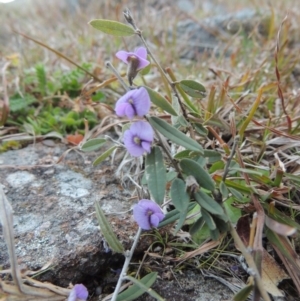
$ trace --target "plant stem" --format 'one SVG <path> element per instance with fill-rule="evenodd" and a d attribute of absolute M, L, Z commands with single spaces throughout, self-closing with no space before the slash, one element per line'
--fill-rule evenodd
<path fill-rule="evenodd" d="M 111 63 L 110 61 L 107 61 L 105 64 L 107 68 L 109 68 L 114 74 L 122 85 L 126 91 L 129 91 L 130 89 L 125 82 L 118 72 Z"/>
<path fill-rule="evenodd" d="M 140 226 L 134 239 L 134 241 L 130 251 L 127 250 L 124 255 L 125 257 L 125 261 L 119 278 L 113 294 L 111 301 L 116 301 L 118 295 L 122 282 L 126 276 L 126 273 L 135 249 L 137 245 L 139 238 L 141 234 L 142 228 L 141 230 Z"/>

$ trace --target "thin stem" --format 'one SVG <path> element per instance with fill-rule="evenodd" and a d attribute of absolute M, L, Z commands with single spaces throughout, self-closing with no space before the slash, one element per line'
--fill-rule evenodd
<path fill-rule="evenodd" d="M 147 50 L 147 52 L 154 62 L 162 75 L 167 81 L 168 83 L 171 87 L 180 105 L 184 117 L 188 122 L 189 120 L 187 114 L 184 108 L 183 104 L 179 95 L 176 88 L 176 84 L 170 80 L 165 71 L 156 59 L 148 45 L 142 34 L 142 31 L 137 27 L 133 18 L 130 11 L 127 9 L 128 10 L 124 11 L 124 16 L 127 21 L 134 29 L 136 33 L 141 40 Z M 190 134 L 193 139 L 195 138 L 195 135 L 192 127 L 190 125 L 189 128 Z"/>
<path fill-rule="evenodd" d="M 124 255 L 125 256 L 125 260 L 121 273 L 114 291 L 114 293 L 111 299 L 111 301 L 116 301 L 118 295 L 122 282 L 126 276 L 126 273 L 135 249 L 137 245 L 138 241 L 142 231 L 143 230 L 139 227 L 132 246 L 130 251 L 127 250 Z"/>
<path fill-rule="evenodd" d="M 105 64 L 107 68 L 109 68 L 114 74 L 122 85 L 126 91 L 130 91 L 130 89 L 125 82 L 118 72 L 111 63 L 110 61 L 107 61 Z"/>

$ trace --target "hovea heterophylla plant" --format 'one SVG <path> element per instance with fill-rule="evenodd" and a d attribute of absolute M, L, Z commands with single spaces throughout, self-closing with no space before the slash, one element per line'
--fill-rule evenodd
<path fill-rule="evenodd" d="M 121 139 L 123 146 L 117 148 L 128 153 L 133 157 L 141 160 L 135 164 L 141 164 L 145 157 L 145 170 L 141 172 L 145 176 L 134 176 L 134 180 L 147 189 L 151 198 L 147 206 L 144 199 L 134 206 L 134 217 L 141 229 L 150 230 L 155 227 L 159 228 L 170 223 L 175 223 L 175 233 L 181 229 L 183 225 L 188 224 L 192 238 L 205 226 L 211 239 L 218 240 L 224 232 L 229 231 L 242 252 L 247 255 L 246 249 L 237 236 L 232 223 L 236 218 L 237 211 L 230 210 L 233 199 L 241 200 L 258 193 L 255 186 L 249 185 L 248 177 L 243 180 L 228 180 L 227 175 L 252 174 L 239 160 L 232 160 L 235 153 L 235 143 L 231 149 L 210 125 L 217 121 L 213 120 L 215 112 L 214 100 L 216 96 L 215 87 L 211 87 L 208 97 L 207 111 L 203 113 L 201 106 L 197 104 L 206 94 L 206 89 L 201 83 L 189 79 L 177 80 L 172 70 L 163 68 L 148 46 L 141 31 L 137 26 L 129 11 L 125 11 L 124 16 L 129 25 L 107 20 L 94 20 L 89 24 L 103 32 L 121 37 L 137 35 L 143 45 L 132 51 L 119 50 L 116 55 L 120 59 L 127 65 L 127 84 L 111 65 L 111 69 L 120 80 L 125 90 L 124 94 L 117 103 L 115 110 L 119 117 L 127 117 L 131 123 L 125 130 Z M 168 97 L 147 85 L 137 86 L 134 80 L 142 68 L 148 66 L 148 56 L 159 70 L 164 82 L 168 83 L 170 87 L 166 93 Z M 245 256 L 248 263 L 255 272 L 255 286 L 265 300 L 269 300 L 261 281 L 260 275 L 252 257 Z M 206 151 L 202 146 L 209 141 L 208 130 L 216 137 L 224 150 L 221 155 L 213 150 Z M 239 125 L 239 132 L 242 137 L 259 103 L 263 89 L 260 93 L 251 112 L 251 116 Z M 240 164 L 240 170 L 235 169 L 230 166 L 231 162 Z M 167 176 L 171 171 L 176 175 L 167 183 Z M 154 209 L 154 204 L 163 208 L 164 214 Z M 277 177 L 275 183 L 276 187 L 281 183 L 282 178 Z M 169 211 L 165 209 L 167 204 L 172 204 Z M 193 218 L 188 218 L 191 211 Z M 222 176 L 219 171 L 224 169 Z M 148 110 L 149 98 L 151 102 Z M 138 93 L 144 94 L 142 98 Z"/>

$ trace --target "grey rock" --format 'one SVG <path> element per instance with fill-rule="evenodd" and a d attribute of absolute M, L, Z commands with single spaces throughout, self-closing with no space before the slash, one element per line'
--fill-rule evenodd
<path fill-rule="evenodd" d="M 196 59 L 198 54 L 206 51 L 211 52 L 213 51 L 218 53 L 222 52 L 222 46 L 235 34 L 240 31 L 248 35 L 257 25 L 259 34 L 264 35 L 266 34 L 266 30 L 268 15 L 262 15 L 253 10 L 247 9 L 238 12 L 222 15 L 218 15 L 196 22 L 195 19 L 186 19 L 178 22 L 176 32 L 176 40 L 179 47 L 182 59 L 187 59 L 192 60 Z"/>

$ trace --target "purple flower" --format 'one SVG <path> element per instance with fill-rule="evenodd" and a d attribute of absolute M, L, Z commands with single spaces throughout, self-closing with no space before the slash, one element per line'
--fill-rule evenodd
<path fill-rule="evenodd" d="M 146 199 L 142 199 L 133 208 L 133 215 L 135 220 L 138 224 L 141 229 L 145 230 L 149 230 L 153 227 L 157 227 L 159 223 L 159 222 L 163 220 L 165 216 L 162 211 L 160 207 L 154 202 L 150 200 Z"/>
<path fill-rule="evenodd" d="M 72 289 L 68 298 L 68 301 L 85 300 L 87 300 L 88 296 L 88 292 L 86 287 L 82 284 L 76 284 Z"/>
<path fill-rule="evenodd" d="M 129 91 L 118 100 L 116 104 L 115 111 L 117 115 L 121 117 L 126 116 L 130 119 L 131 119 L 136 115 L 141 117 L 148 113 L 149 109 L 150 109 L 151 103 L 149 95 L 147 91 L 144 87 L 140 87 L 142 88 L 131 90 Z"/>
<path fill-rule="evenodd" d="M 129 129 L 124 132 L 124 143 L 127 150 L 131 155 L 137 157 L 143 155 L 145 152 L 150 153 L 151 149 L 151 144 L 154 138 L 154 134 L 153 130 L 151 126 L 148 122 L 140 121 L 133 123 Z"/>
<path fill-rule="evenodd" d="M 116 57 L 123 61 L 124 63 L 129 64 L 133 61 L 135 61 L 137 66 L 136 65 L 136 70 L 139 70 L 144 68 L 149 65 L 150 62 L 147 59 L 147 52 L 146 48 L 142 47 L 138 47 L 134 52 L 127 52 L 122 50 L 117 52 L 116 55 Z"/>
<path fill-rule="evenodd" d="M 139 70 L 144 68 L 150 64 L 150 63 L 147 59 L 147 52 L 146 48 L 142 47 L 139 47 L 141 48 L 137 48 L 134 52 L 128 52 L 121 50 L 116 53 L 116 57 L 118 58 L 128 65 L 127 74 L 128 79 L 131 86 L 133 80 L 136 76 Z"/>

